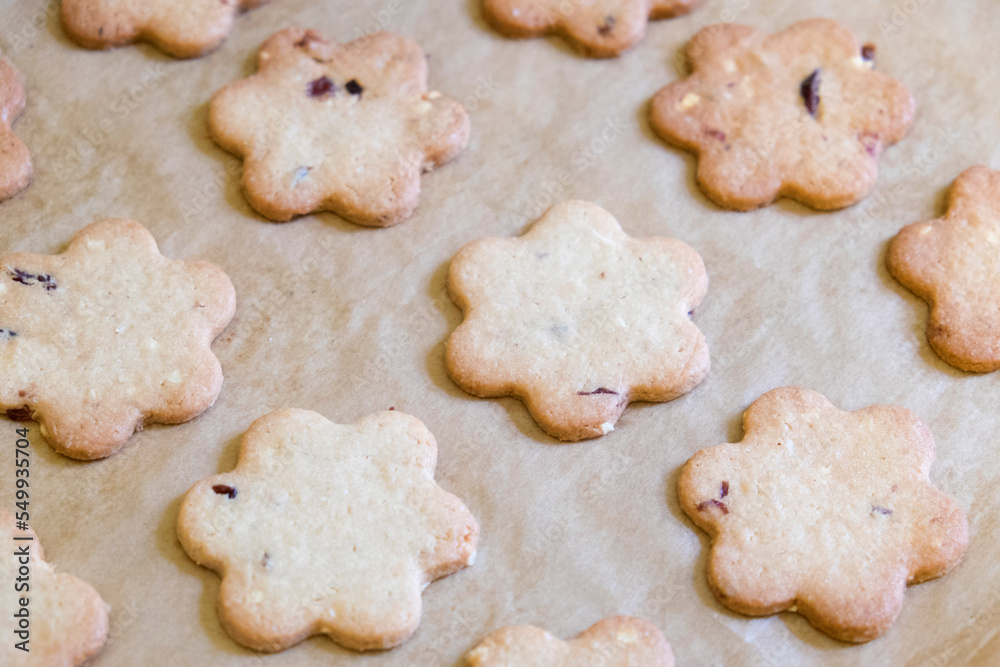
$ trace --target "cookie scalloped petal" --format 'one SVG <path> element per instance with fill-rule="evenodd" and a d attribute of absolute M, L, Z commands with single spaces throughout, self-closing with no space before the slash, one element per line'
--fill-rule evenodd
<path fill-rule="evenodd" d="M 594 204 L 574 200 L 552 207 L 523 237 L 482 239 L 468 244 L 453 258 L 447 283 L 454 302 L 464 311 L 465 320 L 449 337 L 446 352 L 446 368 L 458 386 L 479 397 L 514 396 L 523 400 L 538 425 L 555 438 L 570 441 L 600 436 L 610 432 L 629 401 L 668 401 L 693 389 L 709 371 L 709 353 L 704 337 L 689 317 L 707 291 L 707 277 L 700 255 L 681 241 L 665 238 L 634 239 L 626 235 L 612 216 Z"/>
<path fill-rule="evenodd" d="M 1000 171 L 976 165 L 960 174 L 950 190 L 946 214 L 941 218 L 909 225 L 901 230 L 891 243 L 887 256 L 887 267 L 896 280 L 930 304 L 927 332 L 928 341 L 937 354 L 949 364 L 966 371 L 987 372 L 1000 369 L 1000 229 Z"/>
<path fill-rule="evenodd" d="M 915 111 L 913 98 L 902 84 L 874 70 L 874 61 L 862 58 L 861 47 L 851 33 L 838 23 L 825 18 L 801 21 L 773 35 L 745 26 L 723 24 L 706 27 L 691 39 L 685 51 L 693 69 L 688 77 L 664 87 L 654 97 L 650 111 L 650 123 L 662 140 L 698 155 L 697 180 L 706 196 L 721 207 L 744 211 L 766 206 L 780 197 L 788 197 L 820 210 L 840 209 L 864 199 L 876 183 L 878 159 L 883 149 L 901 140 L 911 127 Z"/>
<path fill-rule="evenodd" d="M 201 56 L 218 47 L 227 36 L 237 15 L 241 12 L 263 5 L 269 0 L 62 0 L 60 14 L 63 27 L 68 36 L 81 46 L 92 49 L 106 49 L 139 42 L 148 42 L 170 55 L 179 58 L 191 58 Z"/>
<path fill-rule="evenodd" d="M 0 55 L 0 202 L 7 200 L 30 185 L 33 175 L 33 165 L 28 148 L 13 132 L 12 125 L 24 109 L 26 102 L 25 92 L 21 76 L 14 66 Z"/>
<path fill-rule="evenodd" d="M 670 645 L 656 626 L 640 619 L 624 616 L 605 618 L 571 640 L 563 641 L 543 630 L 532 626 L 506 626 L 493 632 L 465 655 L 470 667 L 515 667 L 544 664 L 548 667 L 573 667 L 581 665 L 601 665 L 605 667 L 627 667 L 633 665 L 648 667 L 674 667 L 674 657 Z"/>
<path fill-rule="evenodd" d="M 345 44 L 329 43 L 316 32 L 300 29 L 286 29 L 269 38 L 260 50 L 258 74 L 224 87 L 213 96 L 209 114 L 210 133 L 222 148 L 244 159 L 243 187 L 251 207 L 273 221 L 283 221 L 314 212 L 331 211 L 355 223 L 370 226 L 392 226 L 409 218 L 418 204 L 422 174 L 455 158 L 467 145 L 470 132 L 469 118 L 462 105 L 427 89 L 427 65 L 422 49 L 410 39 L 382 31 Z"/>
<path fill-rule="evenodd" d="M 638 43 L 644 37 L 648 20 L 669 18 L 695 11 L 705 0 L 590 0 L 586 2 L 559 0 L 483 0 L 483 17 L 501 34 L 514 38 L 528 38 L 551 34 L 563 34 L 574 47 L 587 56 L 598 58 L 614 57 Z"/>
<path fill-rule="evenodd" d="M 17 636 L 17 620 L 13 615 L 19 602 L 14 590 L 9 593 L 10 607 L 5 600 L 5 611 L 9 610 L 0 626 L 6 639 L 0 649 L 0 664 L 16 667 L 23 665 L 58 665 L 68 667 L 83 665 L 100 652 L 109 635 L 109 606 L 90 584 L 72 575 L 55 571 L 54 567 L 45 561 L 42 546 L 35 531 L 17 529 L 14 515 L 0 509 L 0 538 L 5 546 L 0 556 L 0 571 L 5 582 L 14 582 L 19 568 L 26 565 L 30 570 L 30 591 L 26 589 L 19 594 L 29 598 L 30 627 L 25 645 L 30 651 L 26 653 L 15 646 L 25 638 Z"/>
<path fill-rule="evenodd" d="M 387 649 L 402 643 L 416 630 L 421 614 L 421 592 L 428 583 L 473 564 L 478 538 L 478 524 L 464 504 L 435 484 L 436 442 L 424 425 L 413 417 L 394 411 L 372 414 L 351 425 L 337 425 L 312 411 L 283 409 L 256 419 L 244 435 L 236 470 L 197 482 L 186 494 L 178 520 L 178 536 L 190 558 L 223 576 L 218 608 L 221 623 L 235 640 L 256 650 L 281 651 L 314 634 L 326 634 L 341 645 L 356 650 Z"/>
<path fill-rule="evenodd" d="M 721 603 L 737 612 L 755 616 L 795 610 L 821 631 L 844 642 L 867 642 L 885 633 L 901 611 L 906 585 L 941 576 L 958 563 L 968 543 L 968 523 L 960 507 L 931 483 L 929 474 L 934 455 L 934 440 L 928 428 L 908 410 L 892 406 L 874 406 L 852 412 L 840 411 L 817 392 L 787 386 L 764 394 L 744 412 L 744 440 L 700 450 L 684 465 L 677 487 L 682 510 L 712 538 L 707 575 L 710 587 Z"/>
<path fill-rule="evenodd" d="M 110 456 L 146 423 L 179 423 L 195 418 L 214 403 L 224 382 L 221 366 L 209 346 L 230 321 L 235 311 L 235 291 L 228 277 L 216 266 L 202 261 L 175 261 L 162 257 L 151 234 L 137 222 L 110 219 L 83 228 L 62 255 L 11 254 L 0 258 L 0 398 L 0 410 L 39 421 L 43 435 L 55 450 L 73 458 L 88 460 Z"/>

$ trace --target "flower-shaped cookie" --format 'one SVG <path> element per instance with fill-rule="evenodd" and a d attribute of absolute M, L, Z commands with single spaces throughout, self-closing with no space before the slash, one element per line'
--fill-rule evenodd
<path fill-rule="evenodd" d="M 629 401 L 668 401 L 690 391 L 709 371 L 709 353 L 703 335 L 688 317 L 706 294 L 707 278 L 701 257 L 684 242 L 667 238 L 632 239 L 611 215 L 594 204 L 573 200 L 553 207 L 523 237 L 482 239 L 466 245 L 452 260 L 448 281 L 451 296 L 466 317 L 447 342 L 446 363 L 449 374 L 463 390 L 480 397 L 514 396 L 523 400 L 536 422 L 552 436 L 568 441 L 600 436 L 610 431 Z"/>
<path fill-rule="evenodd" d="M 179 540 L 193 560 L 220 573 L 222 580 L 218 609 L 221 623 L 234 639 L 256 650 L 280 651 L 314 634 L 326 634 L 342 645 L 356 650 L 385 649 L 402 643 L 416 630 L 421 614 L 421 592 L 427 584 L 472 564 L 478 540 L 478 523 L 458 498 L 440 489 L 433 479 L 438 447 L 432 435 L 418 419 L 395 411 L 375 413 L 351 425 L 336 425 L 313 411 L 284 409 L 255 420 L 244 437 L 236 470 L 200 481 L 186 495 L 178 521 Z"/>
<path fill-rule="evenodd" d="M 752 404 L 743 416 L 744 440 L 699 451 L 684 467 L 677 487 L 682 508 L 713 540 L 707 574 L 710 586 L 721 603 L 740 613 L 763 616 L 781 611 L 798 611 L 820 630 L 841 641 L 865 642 L 884 634 L 900 612 L 906 586 L 943 575 L 960 560 L 968 541 L 967 520 L 957 504 L 932 485 L 928 476 L 934 456 L 934 439 L 928 428 L 908 410 L 892 406 L 874 406 L 853 412 L 840 411 L 819 393 L 797 388 L 780 388 L 767 393 Z"/>
<path fill-rule="evenodd" d="M 902 229 L 891 244 L 887 257 L 888 268 L 896 279 L 927 302 L 931 309 L 926 335 L 932 347 L 946 362 L 963 370 L 983 372 L 1000 369 L 1000 172 L 976 165 L 960 174 L 951 188 L 946 215 L 936 220 L 912 224 Z"/>
<path fill-rule="evenodd" d="M 630 617 L 620 616 L 601 620 L 571 641 L 562 641 L 543 630 L 532 626 L 506 626 L 492 633 L 465 655 L 469 667 L 580 667 L 589 666 L 612 667 L 673 667 L 674 659 L 671 647 L 657 627 L 645 621 Z"/>
<path fill-rule="evenodd" d="M 698 155 L 697 179 L 704 193 L 721 207 L 744 211 L 767 205 L 783 195 L 818 209 L 835 209 L 851 205 L 867 195 L 876 182 L 878 158 L 883 148 L 902 140 L 912 123 L 915 103 L 905 86 L 874 70 L 875 46 L 860 46 L 853 35 L 834 20 L 814 19 L 799 22 L 772 36 L 747 26 L 725 24 L 706 27 L 689 42 L 686 51 L 693 74 L 660 90 L 651 106 L 651 125 L 664 140 Z"/>
<path fill-rule="evenodd" d="M 32 179 L 33 169 L 31 158 L 27 148 L 11 129 L 13 123 L 24 109 L 26 101 L 22 80 L 16 69 L 0 55 L 0 202 L 10 198 L 29 185 Z"/>
<path fill-rule="evenodd" d="M 461 105 L 435 92 L 427 92 L 427 60 L 417 43 L 384 31 L 346 44 L 330 43 L 313 31 L 286 29 L 274 35 L 260 48 L 258 74 L 227 86 L 214 95 L 210 109 L 210 131 L 219 146 L 245 159 L 244 188 L 251 206 L 271 220 L 286 221 L 297 215 L 329 210 L 363 226 L 391 226 L 407 219 L 418 204 L 421 174 L 451 160 L 467 146 L 470 129 L 469 118 Z"/>
<path fill-rule="evenodd" d="M 236 296 L 230 280 L 217 266 L 204 262 L 169 260 L 161 255 L 151 234 L 135 221 L 108 220 L 81 229 L 64 254 L 50 256 L 18 253 L 0 257 L 0 407 L 10 418 L 39 421 L 43 435 L 57 451 L 76 459 L 97 459 L 114 453 L 145 423 L 179 423 L 194 418 L 214 403 L 223 382 L 221 366 L 209 346 L 233 316 Z"/>
<path fill-rule="evenodd" d="M 17 529 L 14 515 L 0 509 L 0 540 L 4 546 L 0 553 L 0 572 L 6 589 L 0 597 L 0 629 L 4 638 L 0 648 L 0 664 L 6 667 L 53 666 L 70 667 L 83 664 L 100 651 L 106 640 L 109 628 L 109 607 L 91 585 L 72 575 L 57 572 L 45 561 L 42 546 L 33 530 Z"/>
<path fill-rule="evenodd" d="M 592 57 L 613 57 L 635 45 L 644 36 L 648 20 L 669 18 L 691 12 L 701 5 L 705 0 L 484 0 L 484 16 L 495 29 L 506 36 L 517 38 L 536 37 L 551 33 L 562 33 L 583 53 Z"/>
<path fill-rule="evenodd" d="M 62 0 L 61 17 L 63 28 L 74 41 L 85 48 L 104 49 L 144 41 L 151 43 L 168 54 L 180 58 L 188 58 L 200 56 L 218 47 L 227 36 L 237 15 L 264 4 L 269 0 Z"/>

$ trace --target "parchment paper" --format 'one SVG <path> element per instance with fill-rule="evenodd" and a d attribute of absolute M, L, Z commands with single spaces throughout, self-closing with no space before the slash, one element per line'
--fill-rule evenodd
<path fill-rule="evenodd" d="M 1000 461 L 998 454 L 1000 375 L 967 375 L 940 362 L 925 340 L 926 306 L 890 278 L 884 268 L 885 243 L 905 224 L 941 215 L 946 188 L 963 169 L 979 162 L 1000 169 L 1000 77 L 996 41 L 1000 4 L 992 0 L 713 0 L 691 17 L 653 23 L 640 47 L 613 61 L 587 60 L 556 39 L 511 41 L 484 25 L 477 0 L 278 0 L 241 18 L 222 48 L 202 59 L 178 62 L 145 45 L 93 53 L 71 45 L 58 26 L 55 2 L 0 0 L 1 47 L 24 75 L 29 103 L 15 128 L 33 152 L 37 173 L 30 189 L 0 207 L 0 251 L 59 252 L 79 228 L 102 217 L 123 216 L 147 225 L 168 257 L 210 259 L 230 274 L 238 293 L 238 314 L 214 346 L 227 376 L 218 404 L 188 425 L 147 428 L 111 459 L 81 464 L 52 453 L 32 423 L 32 521 L 52 563 L 91 582 L 112 606 L 112 638 L 95 665 L 453 665 L 485 634 L 507 623 L 529 623 L 569 638 L 605 616 L 632 613 L 656 623 L 672 643 L 680 665 L 997 664 L 1000 659 Z M 438 483 L 465 500 L 482 525 L 476 565 L 425 590 L 423 622 L 412 640 L 390 652 L 357 655 L 320 636 L 264 659 L 228 639 L 214 614 L 220 578 L 186 558 L 174 535 L 180 499 L 192 482 L 235 466 L 240 435 L 255 418 L 282 406 L 313 409 L 342 424 L 391 406 L 423 419 L 439 441 Z M 844 410 L 887 402 L 910 408 L 929 424 L 938 441 L 932 479 L 967 511 L 972 535 L 964 562 L 945 578 L 910 588 L 900 617 L 887 636 L 859 648 L 831 641 L 793 613 L 754 620 L 729 612 L 712 598 L 705 581 L 707 538 L 679 511 L 675 486 L 679 467 L 699 448 L 741 438 L 740 413 L 763 392 L 785 384 L 818 389 Z M 460 391 L 443 371 L 444 340 L 461 319 L 444 288 L 449 259 L 464 243 L 484 236 L 518 236 L 551 202 L 585 198 L 606 207 L 633 236 L 665 235 L 683 239 L 702 254 L 711 280 L 708 295 L 695 317 L 712 351 L 712 373 L 700 387 L 674 403 L 630 406 L 611 435 L 588 443 L 558 444 L 538 429 L 518 400 L 479 400 Z M 796 20 L 818 15 L 837 18 L 878 48 L 878 68 L 907 83 L 918 102 L 918 116 L 910 137 L 884 154 L 876 193 L 860 205 L 835 213 L 818 213 L 787 201 L 752 214 L 722 211 L 703 198 L 693 181 L 694 159 L 659 142 L 646 124 L 648 101 L 660 87 L 678 78 L 677 53 L 698 28 L 725 19 L 777 31 Z M 431 86 L 465 103 L 474 124 L 470 147 L 457 161 L 424 178 L 420 208 L 411 220 L 387 231 L 361 228 L 328 213 L 274 225 L 250 211 L 238 187 L 239 161 L 216 147 L 207 135 L 207 102 L 215 89 L 253 72 L 258 45 L 279 28 L 301 24 L 343 41 L 379 26 L 416 38 L 430 55 Z M 14 423 L 0 420 L 2 503 L 13 507 Z"/>

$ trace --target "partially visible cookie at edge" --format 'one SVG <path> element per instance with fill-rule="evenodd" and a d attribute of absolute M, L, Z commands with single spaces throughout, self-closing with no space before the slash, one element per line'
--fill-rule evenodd
<path fill-rule="evenodd" d="M 883 149 L 903 139 L 912 124 L 915 111 L 914 99 L 902 84 L 876 70 L 876 45 L 861 45 L 849 30 L 832 19 L 811 19 L 798 22 L 773 35 L 744 25 L 721 24 L 705 27 L 689 41 L 685 51 L 692 74 L 663 88 L 654 97 L 649 114 L 652 127 L 666 142 L 698 155 L 697 180 L 704 194 L 722 208 L 744 211 L 765 206 L 782 196 L 823 211 L 851 206 L 868 195 L 876 183 L 878 162 Z"/>
<path fill-rule="evenodd" d="M 666 237 L 631 238 L 612 215 L 595 204 L 572 200 L 550 208 L 521 238 L 486 238 L 468 243 L 453 259 L 448 276 L 449 292 L 466 317 L 447 341 L 445 362 L 448 373 L 460 388 L 481 398 L 513 396 L 523 400 L 533 419 L 544 431 L 561 440 L 574 441 L 608 434 L 630 401 L 670 401 L 690 391 L 707 375 L 710 364 L 707 341 L 690 317 L 707 292 L 708 278 L 700 255 L 684 242 Z"/>
<path fill-rule="evenodd" d="M 562 34 L 580 51 L 587 56 L 601 58 L 613 57 L 634 46 L 645 35 L 647 21 L 670 18 L 691 12 L 703 4 L 705 0 L 591 0 L 583 2 L 575 0 L 483 0 L 483 17 L 501 34 L 514 38 L 530 38 L 552 33 Z"/>
<path fill-rule="evenodd" d="M 31 182 L 33 175 L 33 166 L 29 150 L 13 131 L 12 126 L 25 107 L 26 99 L 22 78 L 14 66 L 0 54 L 0 202 L 7 200 L 28 186 Z"/>
<path fill-rule="evenodd" d="M 507 626 L 493 632 L 465 655 L 465 662 L 470 667 L 581 667 L 593 665 L 603 667 L 673 667 L 675 663 L 671 647 L 659 629 L 648 621 L 626 616 L 618 616 L 605 619 L 595 624 L 572 640 L 564 641 L 539 628 L 531 626 Z"/>
<path fill-rule="evenodd" d="M 14 253 L 0 257 L 0 408 L 10 419 L 39 421 L 43 436 L 56 451 L 73 458 L 87 460 L 106 457 L 121 448 L 134 432 L 148 423 L 178 424 L 198 416 L 215 402 L 224 380 L 221 365 L 209 346 L 229 322 L 235 311 L 235 290 L 226 273 L 209 262 L 171 260 L 161 255 L 151 234 L 137 222 L 115 219 L 91 224 L 76 234 L 66 251 L 57 255 Z"/>
<path fill-rule="evenodd" d="M 410 39 L 383 31 L 343 44 L 328 41 L 312 30 L 286 29 L 269 38 L 260 49 L 257 74 L 226 86 L 213 96 L 209 110 L 211 136 L 224 149 L 244 159 L 243 188 L 251 207 L 274 222 L 314 212 L 331 211 L 357 224 L 382 227 L 398 224 L 411 216 L 419 201 L 422 174 L 453 160 L 467 145 L 470 132 L 469 116 L 460 104 L 427 88 L 427 60 L 421 48 Z"/>
<path fill-rule="evenodd" d="M 176 526 L 181 544 L 194 561 L 222 575 L 217 608 L 222 625 L 235 640 L 258 651 L 281 651 L 313 635 L 324 634 L 345 647 L 359 651 L 393 648 L 415 633 L 422 614 L 422 592 L 430 583 L 474 564 L 479 534 L 478 523 L 461 500 L 440 488 L 434 478 L 438 450 L 434 437 L 418 419 L 397 411 L 377 412 L 349 425 L 336 424 L 315 412 L 284 408 L 257 419 L 243 436 L 236 470 L 200 480 L 186 493 Z"/>
<path fill-rule="evenodd" d="M 107 640 L 109 629 L 109 606 L 90 584 L 70 574 L 58 573 L 44 558 L 42 546 L 34 530 L 17 528 L 14 515 L 0 509 L 0 534 L 4 547 L 0 556 L 0 570 L 3 582 L 10 588 L 0 596 L 1 628 L 4 639 L 0 648 L 0 663 L 6 667 L 52 666 L 71 667 L 82 665 L 99 653 Z"/>
<path fill-rule="evenodd" d="M 944 361 L 962 370 L 974 372 L 987 372 L 1000 369 L 1000 171 L 974 165 L 959 175 L 950 189 L 946 214 L 941 218 L 904 227 L 892 241 L 887 254 L 887 265 L 891 274 L 902 284 L 927 302 L 931 308 L 926 330 L 930 345 Z"/>
<path fill-rule="evenodd" d="M 106 49 L 143 41 L 151 43 L 161 50 L 177 58 L 191 58 L 203 55 L 219 46 L 229 33 L 236 17 L 242 12 L 265 4 L 268 0 L 61 0 L 61 21 L 66 34 L 81 46 L 92 49 Z"/>
<path fill-rule="evenodd" d="M 839 641 L 869 642 L 887 632 L 902 610 L 906 586 L 942 576 L 958 564 L 968 544 L 969 526 L 961 507 L 932 483 L 930 476 L 935 446 L 933 434 L 910 410 L 881 404 L 850 412 L 839 410 L 818 392 L 788 386 L 768 392 L 755 401 L 743 414 L 744 439 L 700 450 L 683 466 L 677 486 L 681 508 L 711 539 L 707 570 L 709 586 L 721 604 L 739 613 L 760 617 L 787 610 L 801 614 L 815 627 Z"/>

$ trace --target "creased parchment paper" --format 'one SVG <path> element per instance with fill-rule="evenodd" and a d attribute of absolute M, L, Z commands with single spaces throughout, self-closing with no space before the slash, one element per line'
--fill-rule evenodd
<path fill-rule="evenodd" d="M 1000 8 L 994 0 L 713 0 L 692 16 L 653 23 L 639 47 L 614 61 L 579 58 L 559 39 L 507 41 L 483 24 L 479 0 L 277 0 L 240 18 L 223 47 L 201 59 L 178 62 L 145 45 L 95 53 L 71 45 L 58 24 L 55 1 L 1 0 L 0 47 L 24 75 L 29 103 L 15 128 L 35 156 L 35 183 L 0 209 L 0 251 L 59 252 L 84 224 L 115 215 L 147 225 L 169 258 L 205 258 L 226 270 L 237 288 L 237 316 L 213 347 L 225 368 L 226 382 L 216 405 L 188 425 L 147 428 L 109 460 L 80 464 L 53 453 L 31 423 L 32 523 L 56 567 L 90 581 L 112 606 L 111 638 L 97 665 L 455 665 L 480 637 L 506 623 L 529 623 L 567 638 L 611 614 L 636 614 L 661 626 L 682 665 L 997 664 L 1000 660 L 1000 458 L 998 454 L 1000 375 L 969 375 L 938 360 L 924 338 L 927 307 L 889 277 L 883 265 L 887 242 L 903 225 L 941 215 L 945 190 L 962 169 L 979 162 L 1000 169 L 1000 77 L 995 34 Z M 420 630 L 403 647 L 359 656 L 320 636 L 278 655 L 259 657 L 230 640 L 214 613 L 220 578 L 187 559 L 174 534 L 180 499 L 194 481 L 235 466 L 240 435 L 261 414 L 285 406 L 313 409 L 342 424 L 391 406 L 422 419 L 439 440 L 438 483 L 464 500 L 482 524 L 479 558 L 473 567 L 427 588 Z M 679 510 L 675 487 L 679 468 L 697 449 L 741 438 L 740 414 L 758 395 L 784 384 L 818 389 L 843 410 L 890 402 L 916 411 L 938 438 L 932 479 L 967 511 L 972 535 L 964 561 L 947 577 L 908 589 L 902 614 L 886 637 L 851 647 L 830 640 L 793 613 L 752 620 L 726 611 L 705 586 L 707 540 Z M 444 288 L 449 259 L 465 242 L 486 236 L 518 236 L 551 202 L 584 198 L 608 209 L 632 236 L 678 237 L 700 252 L 708 268 L 710 291 L 694 318 L 712 349 L 712 371 L 704 384 L 674 403 L 630 406 L 612 434 L 595 441 L 560 445 L 543 434 L 517 400 L 479 400 L 461 392 L 443 371 L 444 342 L 461 317 Z M 706 24 L 728 19 L 773 31 L 812 15 L 837 18 L 878 48 L 878 67 L 908 85 L 919 105 L 913 132 L 883 156 L 877 189 L 864 203 L 836 213 L 817 213 L 788 201 L 751 214 L 722 211 L 703 198 L 693 181 L 694 159 L 659 142 L 647 124 L 648 101 L 659 88 L 682 75 L 676 57 L 688 38 Z M 386 230 L 360 228 L 328 213 L 274 225 L 249 210 L 238 183 L 240 162 L 216 147 L 207 134 L 207 103 L 215 89 L 253 72 L 258 45 L 280 28 L 301 24 L 343 42 L 381 24 L 420 42 L 429 55 L 431 87 L 464 102 L 472 118 L 472 143 L 458 160 L 425 177 L 420 206 L 411 221 Z M 0 420 L 2 503 L 13 509 L 15 423 Z"/>

